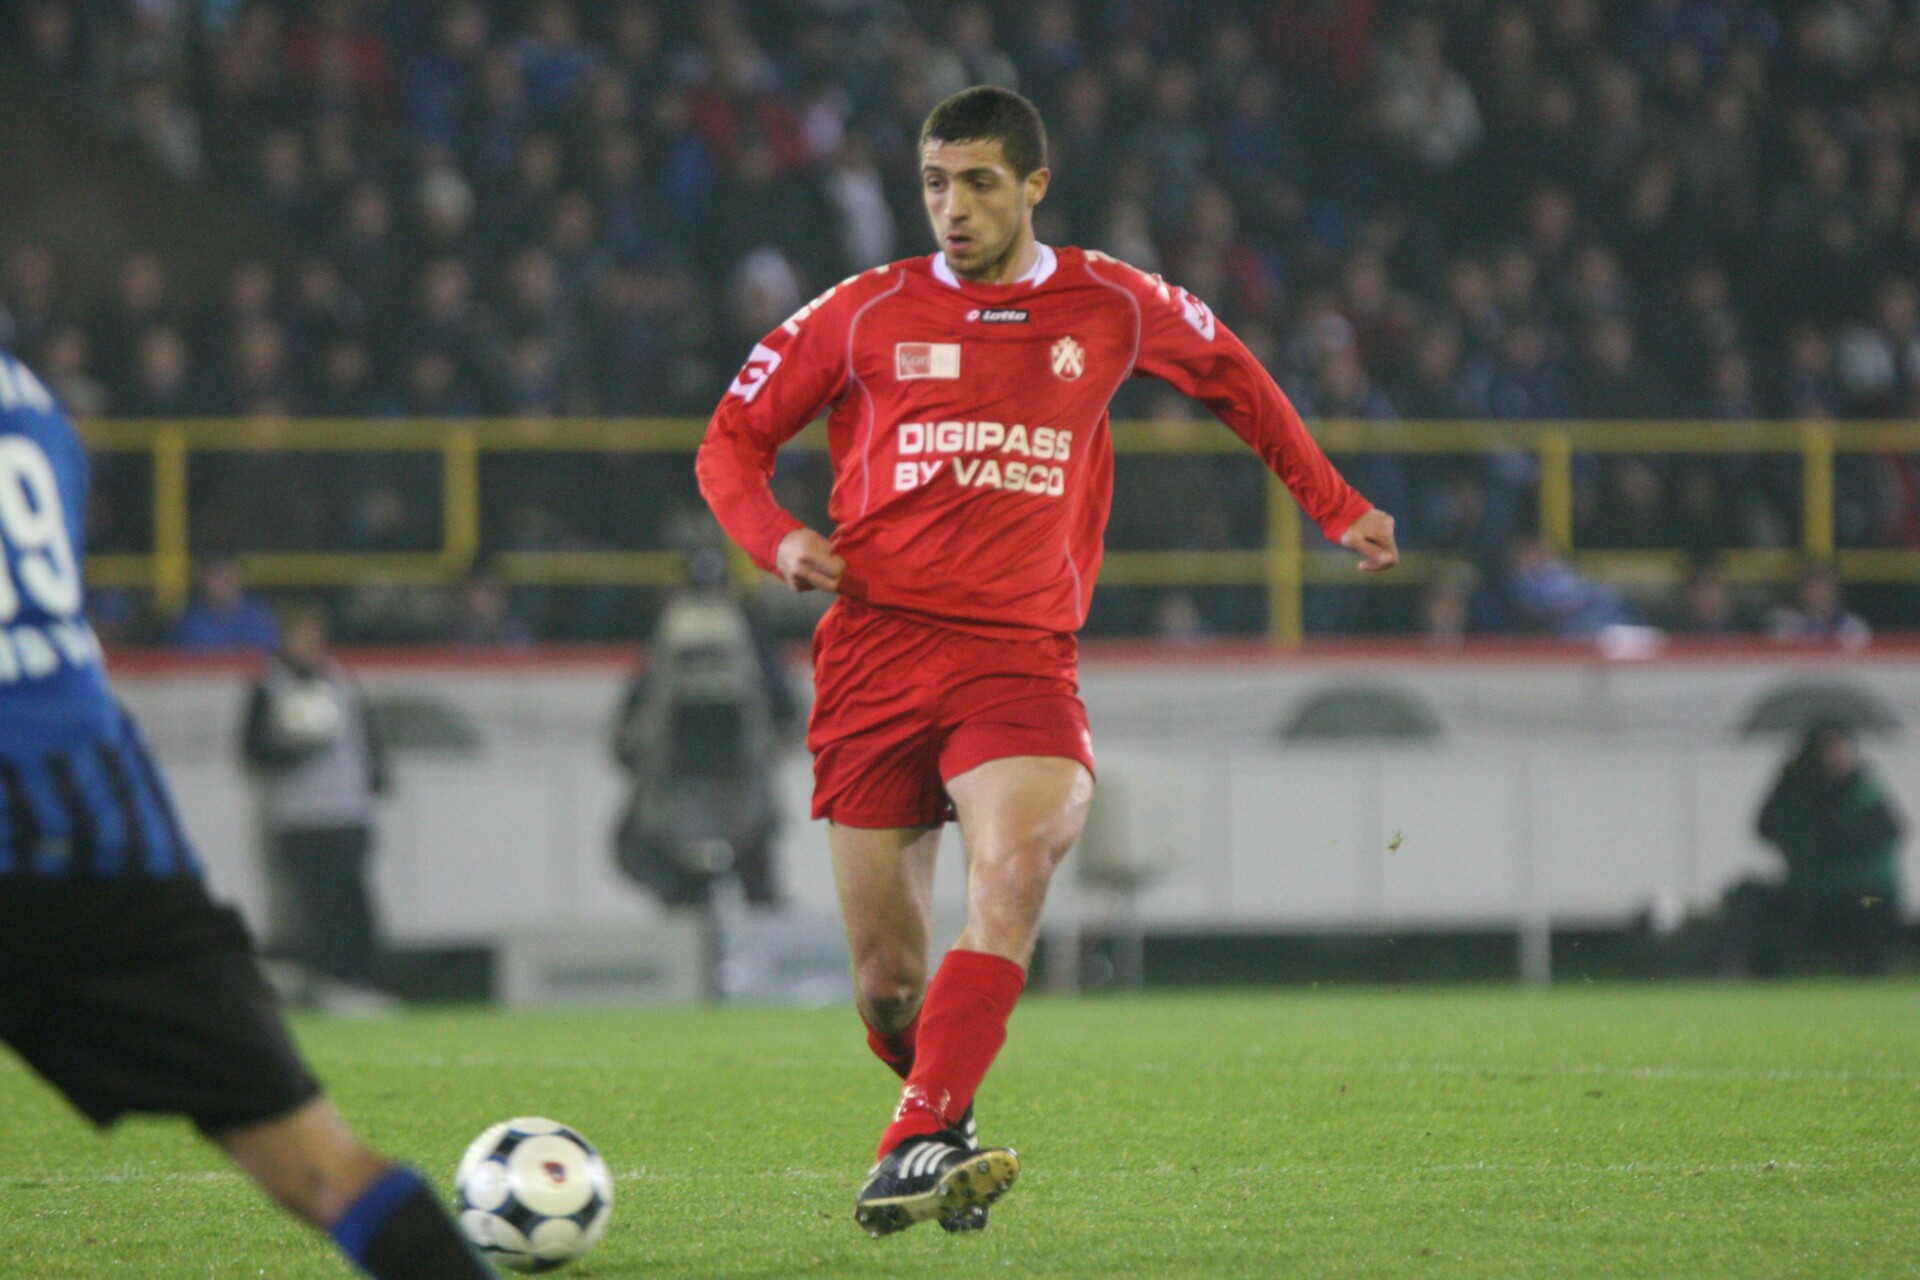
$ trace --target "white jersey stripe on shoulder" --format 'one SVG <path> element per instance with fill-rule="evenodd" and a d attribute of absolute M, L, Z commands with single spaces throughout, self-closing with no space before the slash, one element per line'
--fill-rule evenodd
<path fill-rule="evenodd" d="M 871 475 L 870 458 L 875 427 L 875 409 L 872 395 L 858 374 L 854 354 L 855 339 L 859 324 L 866 312 L 879 302 L 898 292 L 906 284 L 907 274 L 902 272 L 892 287 L 870 299 L 858 309 L 849 324 L 847 343 L 847 362 L 848 376 L 859 388 L 865 403 L 862 427 L 862 437 L 859 452 L 862 490 L 861 515 L 865 515 L 870 504 L 871 492 Z"/>
<path fill-rule="evenodd" d="M 1073 550 L 1070 538 L 1063 537 L 1063 546 L 1066 564 L 1072 579 L 1078 608 L 1084 612 L 1088 607 L 1083 578 L 1073 555 Z M 969 1140 L 977 1135 L 969 1133 Z"/>
<path fill-rule="evenodd" d="M 1137 366 L 1144 327 L 1144 318 L 1138 298 L 1129 289 L 1107 278 L 1094 268 L 1096 260 L 1090 253 L 1082 257 L 1083 268 L 1092 280 L 1119 293 L 1132 308 L 1135 319 L 1133 349 L 1128 362 L 1107 397 L 1109 402 Z M 1065 544 L 1067 564 L 1072 574 L 1077 598 L 1083 611 L 1087 608 L 1086 588 L 1073 557 L 1071 542 Z"/>
<path fill-rule="evenodd" d="M 1083 257 L 1083 267 L 1091 279 L 1119 293 L 1127 300 L 1135 315 L 1135 328 L 1133 350 L 1126 367 L 1109 396 L 1108 400 L 1133 372 L 1138 360 L 1144 325 L 1144 319 L 1138 299 L 1124 286 L 1107 278 L 1095 269 L 1095 259 L 1089 254 Z"/>

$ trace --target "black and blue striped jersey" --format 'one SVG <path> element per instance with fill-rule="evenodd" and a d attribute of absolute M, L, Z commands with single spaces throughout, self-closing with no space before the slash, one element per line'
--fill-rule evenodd
<path fill-rule="evenodd" d="M 63 877 L 173 876 L 198 869 L 167 792 L 135 727 L 110 694 L 99 646 L 86 617 L 82 573 L 88 470 L 85 452 L 69 419 L 37 376 L 10 355 L 0 352 L 0 874 Z"/>

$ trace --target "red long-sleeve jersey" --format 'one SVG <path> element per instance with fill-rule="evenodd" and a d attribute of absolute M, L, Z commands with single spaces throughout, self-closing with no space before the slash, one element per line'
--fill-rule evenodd
<path fill-rule="evenodd" d="M 846 561 L 842 594 L 973 630 L 1063 633 L 1084 625 L 1113 494 L 1108 405 L 1124 378 L 1154 376 L 1202 402 L 1261 455 L 1327 536 L 1336 540 L 1371 505 L 1338 474 L 1271 376 L 1202 303 L 1184 290 L 1096 252 L 1042 247 L 1034 269 L 1019 283 L 988 285 L 959 280 L 939 254 L 874 268 L 828 290 L 758 343 L 712 417 L 695 464 L 702 493 L 727 531 L 761 567 L 772 571 L 779 542 L 801 523 L 778 505 L 769 486 L 776 450 L 829 405 L 828 437 L 835 478 L 830 504 L 833 549 Z"/>

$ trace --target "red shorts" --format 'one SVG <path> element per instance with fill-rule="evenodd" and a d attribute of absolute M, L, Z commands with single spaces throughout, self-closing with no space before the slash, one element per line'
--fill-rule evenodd
<path fill-rule="evenodd" d="M 989 638 L 842 598 L 824 616 L 813 637 L 815 691 L 808 736 L 815 772 L 813 816 L 860 829 L 938 826 L 954 815 L 944 783 L 988 761 L 1017 755 L 1071 758 L 1094 770 L 1086 710 L 1077 693 L 1077 643 L 1070 634 L 1030 638 Z"/>

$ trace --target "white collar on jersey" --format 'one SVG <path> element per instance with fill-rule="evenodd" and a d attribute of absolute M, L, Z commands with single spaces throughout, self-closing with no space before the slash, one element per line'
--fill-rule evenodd
<path fill-rule="evenodd" d="M 1037 252 L 1034 263 L 1023 276 L 1009 283 L 1016 284 L 1038 285 L 1045 282 L 1054 272 L 1057 266 L 1057 257 L 1054 250 L 1044 244 L 1036 244 Z M 961 288 L 961 283 L 946 260 L 944 251 L 938 251 L 933 255 L 932 270 L 936 278 L 951 288 Z"/>

